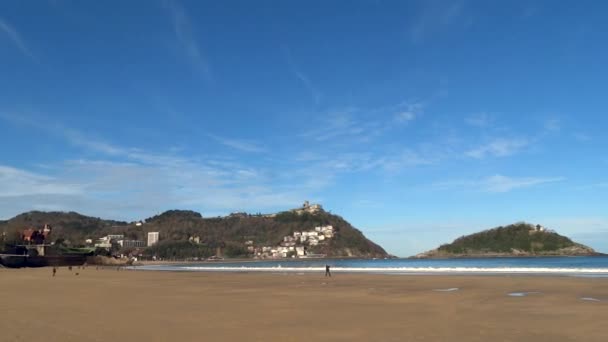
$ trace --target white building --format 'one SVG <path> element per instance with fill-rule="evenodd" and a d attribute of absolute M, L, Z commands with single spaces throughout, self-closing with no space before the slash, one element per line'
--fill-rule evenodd
<path fill-rule="evenodd" d="M 148 234 L 147 245 L 150 246 L 154 245 L 155 244 L 159 241 L 159 232 L 149 232 Z"/>
<path fill-rule="evenodd" d="M 323 210 L 321 205 L 319 204 L 310 204 L 309 201 L 305 201 L 301 208 L 292 209 L 291 211 L 296 213 L 298 214 L 309 213 L 314 214 Z"/>
<path fill-rule="evenodd" d="M 144 247 L 146 246 L 146 242 L 145 241 L 137 240 L 118 240 L 118 245 L 119 243 L 121 247 L 131 248 L 129 247 Z"/>

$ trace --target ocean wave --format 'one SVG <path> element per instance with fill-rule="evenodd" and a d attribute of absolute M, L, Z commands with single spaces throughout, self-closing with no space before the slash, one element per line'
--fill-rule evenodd
<path fill-rule="evenodd" d="M 402 274 L 570 274 L 593 275 L 604 275 L 608 276 L 608 268 L 562 268 L 540 267 L 435 267 L 395 267 L 391 268 L 383 267 L 332 267 L 332 272 L 356 273 L 379 273 Z M 306 272 L 310 273 L 315 272 L 325 272 L 325 267 L 282 267 L 278 266 L 270 267 L 248 266 L 169 266 L 165 267 L 143 266 L 142 269 L 153 269 L 158 270 L 165 269 L 169 270 L 198 271 L 253 272 Z"/>

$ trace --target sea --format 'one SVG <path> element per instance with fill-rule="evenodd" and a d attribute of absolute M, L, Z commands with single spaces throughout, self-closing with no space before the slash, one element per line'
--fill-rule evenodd
<path fill-rule="evenodd" d="M 135 266 L 134 268 L 144 270 L 170 271 L 211 272 L 261 272 L 284 273 L 303 273 L 324 272 L 326 265 L 329 265 L 332 273 L 363 273 L 409 275 L 422 274 L 453 275 L 494 275 L 498 274 L 513 275 L 557 275 L 583 277 L 608 277 L 608 256 L 582 257 L 555 257 L 471 258 L 445 259 L 312 259 L 241 261 L 237 262 L 225 261 L 202 262 L 198 263 L 192 262 L 181 264 L 170 264 Z"/>

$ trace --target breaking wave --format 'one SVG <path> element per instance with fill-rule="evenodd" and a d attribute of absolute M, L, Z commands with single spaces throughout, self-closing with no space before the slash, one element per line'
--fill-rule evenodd
<path fill-rule="evenodd" d="M 340 273 L 369 273 L 392 274 L 528 274 L 532 275 L 537 274 L 541 274 L 593 276 L 603 276 L 608 277 L 608 268 L 564 268 L 542 267 L 428 267 L 332 267 L 330 271 Z M 153 266 L 140 266 L 137 269 L 179 271 L 197 271 L 220 272 L 252 272 L 305 273 L 318 273 L 326 271 L 324 267 L 284 267 L 280 266 L 262 267 L 252 265 L 232 266 L 211 266 L 159 265 Z"/>

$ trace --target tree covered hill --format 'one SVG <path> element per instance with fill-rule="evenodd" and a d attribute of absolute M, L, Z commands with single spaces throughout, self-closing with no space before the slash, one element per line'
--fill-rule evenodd
<path fill-rule="evenodd" d="M 103 234 L 107 234 L 115 230 L 114 227 L 124 227 L 128 225 L 128 222 L 109 220 L 87 216 L 74 212 L 61 212 L 55 211 L 51 212 L 35 211 L 30 211 L 16 216 L 10 220 L 0 221 L 0 234 L 5 233 L 7 241 L 12 242 L 17 242 L 19 238 L 21 231 L 26 228 L 39 228 L 47 224 L 53 226 L 52 239 L 66 239 L 77 244 L 83 244 L 85 239 L 92 235 Z"/>
<path fill-rule="evenodd" d="M 22 229 L 29 227 L 38 227 L 49 223 L 53 228 L 52 237 L 53 241 L 57 239 L 68 240 L 73 246 L 83 245 L 86 239 L 96 239 L 108 234 L 123 234 L 128 239 L 146 240 L 147 232 L 159 232 L 161 241 L 157 245 L 147 249 L 147 253 L 165 257 L 185 258 L 190 257 L 206 257 L 215 254 L 218 248 L 222 249 L 227 256 L 248 256 L 246 245 L 250 240 L 256 246 L 277 246 L 286 235 L 291 235 L 296 231 L 313 230 L 316 226 L 333 225 L 336 236 L 316 246 L 308 246 L 308 253 L 318 253 L 330 256 L 383 257 L 389 256 L 384 249 L 366 238 L 361 232 L 353 227 L 341 217 L 322 211 L 315 213 L 303 213 L 299 214 L 289 211 L 280 213 L 273 217 L 258 215 L 241 214 L 212 218 L 204 218 L 200 213 L 183 210 L 171 210 L 146 219 L 142 225 L 90 217 L 71 212 L 46 212 L 34 211 L 22 214 L 0 224 L 0 234 L 4 231 L 10 239 L 15 238 Z M 191 241 L 193 237 L 198 237 L 198 242 Z"/>
<path fill-rule="evenodd" d="M 458 238 L 451 243 L 442 245 L 436 249 L 417 255 L 418 258 L 448 257 L 483 256 L 526 256 L 559 255 L 593 255 L 598 254 L 593 249 L 573 241 L 567 237 L 560 235 L 553 231 L 526 223 L 517 223 L 506 226 L 502 226 Z"/>

